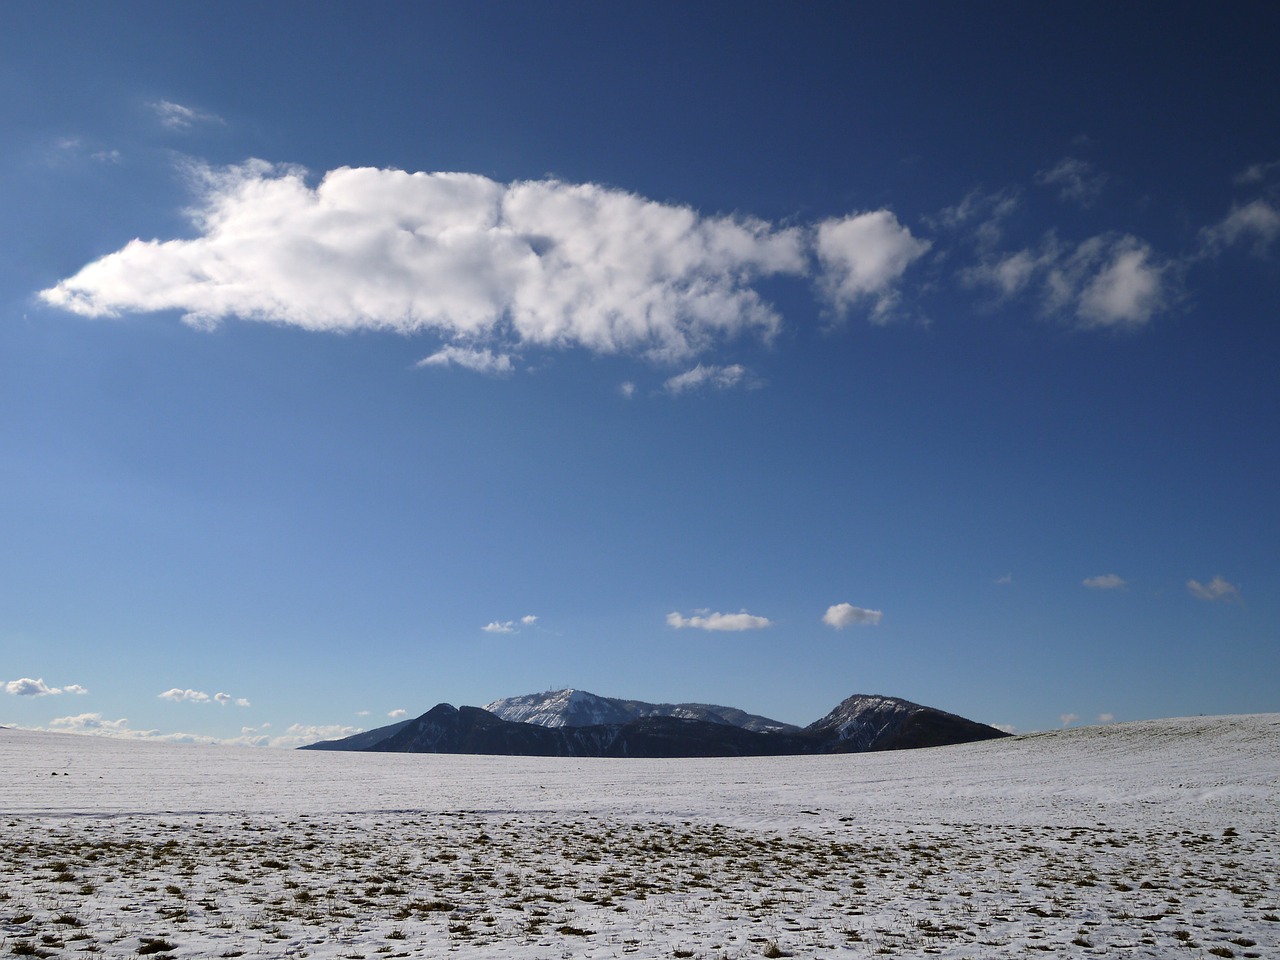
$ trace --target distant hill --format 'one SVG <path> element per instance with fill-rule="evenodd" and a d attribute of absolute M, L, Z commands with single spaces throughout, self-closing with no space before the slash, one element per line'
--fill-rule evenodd
<path fill-rule="evenodd" d="M 848 698 L 822 719 L 802 730 L 729 708 L 710 706 L 718 720 L 658 713 L 643 714 L 618 722 L 572 722 L 627 715 L 630 709 L 703 707 L 707 705 L 657 705 L 599 697 L 580 691 L 559 691 L 491 703 L 506 711 L 541 717 L 544 723 L 506 719 L 487 709 L 439 704 L 420 717 L 338 740 L 315 743 L 300 749 L 528 756 L 611 757 L 715 757 L 817 754 L 902 749 L 968 742 L 1006 736 L 995 728 L 899 698 L 859 695 Z M 726 719 L 726 715 L 773 725 L 767 729 L 752 729 Z"/>

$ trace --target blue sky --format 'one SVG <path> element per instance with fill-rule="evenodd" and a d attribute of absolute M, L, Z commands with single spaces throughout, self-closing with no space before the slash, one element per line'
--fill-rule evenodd
<path fill-rule="evenodd" d="M 893 694 L 1020 730 L 1161 716 L 1280 710 L 1280 377 L 1280 130 L 1272 116 L 1280 85 L 1280 13 L 1267 5 L 1169 4 L 229 4 L 9 4 L 0 49 L 0 722 L 51 729 L 288 745 L 384 724 L 395 716 L 564 686 L 647 700 L 720 702 L 795 723 L 810 723 L 852 692 Z"/>

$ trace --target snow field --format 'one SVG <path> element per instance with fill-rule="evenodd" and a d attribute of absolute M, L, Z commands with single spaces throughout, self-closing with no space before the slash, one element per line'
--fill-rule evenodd
<path fill-rule="evenodd" d="M 1280 956 L 1280 715 L 1127 724 L 936 750 L 839 757 L 696 761 L 596 761 L 223 750 L 0 730 L 0 954 L 56 957 L 85 952 L 107 956 L 380 958 L 385 957 L 796 957 Z"/>

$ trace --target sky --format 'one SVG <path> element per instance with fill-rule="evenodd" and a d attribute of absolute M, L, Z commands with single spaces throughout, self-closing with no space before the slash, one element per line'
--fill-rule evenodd
<path fill-rule="evenodd" d="M 0 32 L 0 724 L 128 737 L 289 746 L 372 728 L 431 709 L 565 687 L 648 701 L 719 703 L 806 725 L 855 692 L 895 695 L 1017 731 L 1157 717 L 1280 711 L 1280 326 L 1280 10 L 1267 4 L 751 3 L 41 3 L 15 0 Z"/>

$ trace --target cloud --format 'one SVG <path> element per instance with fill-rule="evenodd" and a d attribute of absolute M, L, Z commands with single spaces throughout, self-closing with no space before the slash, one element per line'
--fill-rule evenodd
<path fill-rule="evenodd" d="M 1017 733 L 1017 729 L 1015 725 L 1011 724 L 1004 724 L 997 723 L 989 725 L 1008 734 L 1013 735 Z"/>
<path fill-rule="evenodd" d="M 664 383 L 664 390 L 674 396 L 685 392 L 709 387 L 724 390 L 740 387 L 747 389 L 756 389 L 764 384 L 747 369 L 739 364 L 723 366 L 698 364 L 696 367 L 669 378 Z"/>
<path fill-rule="evenodd" d="M 237 707 L 246 708 L 251 707 L 250 701 L 246 698 L 240 697 L 242 698 L 236 698 L 234 702 Z"/>
<path fill-rule="evenodd" d="M 365 731 L 360 727 L 334 724 L 330 725 L 309 725 L 296 723 L 289 726 L 284 734 L 270 739 L 266 745 L 273 747 L 290 749 L 324 740 L 340 739 Z"/>
<path fill-rule="evenodd" d="M 805 232 L 743 217 L 702 216 L 688 207 L 660 203 L 604 186 L 547 180 L 504 183 L 466 173 L 417 173 L 369 168 L 340 168 L 326 173 L 313 188 L 299 167 L 253 161 L 227 168 L 193 167 L 192 175 L 200 195 L 192 216 L 197 235 L 191 239 L 134 240 L 40 294 L 47 303 L 90 317 L 178 309 L 189 323 L 206 328 L 231 317 L 324 331 L 385 330 L 408 334 L 431 331 L 458 350 L 435 353 L 428 361 L 501 366 L 503 353 L 487 358 L 483 349 L 500 343 L 557 348 L 580 347 L 600 354 L 635 352 L 668 362 L 692 357 L 719 341 L 743 334 L 771 340 L 781 320 L 751 285 L 760 278 L 777 274 L 803 275 L 808 269 Z"/>
<path fill-rule="evenodd" d="M 1107 712 L 1103 712 L 1098 715 L 1097 722 L 1103 724 L 1109 724 L 1115 722 L 1115 717 L 1113 713 Z"/>
<path fill-rule="evenodd" d="M 1076 298 L 1076 313 L 1083 326 L 1097 328 L 1124 328 L 1144 325 L 1156 311 L 1163 307 L 1165 299 L 1164 276 L 1165 267 L 1155 263 L 1150 247 L 1132 237 L 1124 237 L 1100 253 L 1097 261 L 1092 260 L 1093 252 L 1089 252 L 1082 268 L 1087 275 Z"/>
<path fill-rule="evenodd" d="M 1234 182 L 1239 185 L 1254 185 L 1263 183 L 1276 171 L 1280 171 L 1280 161 L 1255 163 L 1243 171 L 1234 178 Z"/>
<path fill-rule="evenodd" d="M 148 104 L 164 127 L 174 130 L 187 130 L 199 123 L 210 123 L 221 124 L 225 122 L 215 114 L 200 111 L 168 100 L 159 100 Z"/>
<path fill-rule="evenodd" d="M 1100 590 L 1113 590 L 1125 588 L 1128 584 L 1126 580 L 1113 573 L 1089 577 L 1082 580 L 1082 585 L 1089 589 Z"/>
<path fill-rule="evenodd" d="M 1146 325 L 1154 314 L 1165 308 L 1170 300 L 1172 265 L 1160 261 L 1148 244 L 1130 235 L 1105 234 L 1092 237 L 1072 249 L 1065 247 L 1050 233 L 1039 250 L 1025 249 L 1001 256 L 990 257 L 961 272 L 961 281 L 971 286 L 990 286 L 1003 301 L 1030 292 L 1038 293 L 1045 316 L 1064 315 L 1072 318 L 1077 326 L 1087 329 L 1132 329 Z"/>
<path fill-rule="evenodd" d="M 393 719 L 398 719 L 407 716 L 407 710 L 399 707 L 388 712 L 387 716 Z"/>
<path fill-rule="evenodd" d="M 4 684 L 4 691 L 10 695 L 35 697 L 53 695 L 58 695 L 64 692 L 62 688 L 48 686 L 43 679 L 22 678 L 17 680 L 9 681 Z M 87 692 L 77 686 L 72 692 Z"/>
<path fill-rule="evenodd" d="M 881 622 L 883 615 L 882 611 L 860 607 L 847 603 L 840 603 L 828 607 L 822 618 L 823 622 L 836 629 L 842 629 L 851 625 L 859 625 L 876 626 Z"/>
<path fill-rule="evenodd" d="M 1272 244 L 1280 234 L 1280 209 L 1267 200 L 1258 198 L 1243 206 L 1234 207 L 1224 219 L 1202 231 L 1201 235 L 1202 249 L 1206 255 L 1216 254 L 1226 247 L 1245 243 L 1249 244 L 1254 256 L 1265 256 Z"/>
<path fill-rule="evenodd" d="M 630 399 L 633 397 L 636 391 L 636 386 L 634 382 L 629 381 L 625 381 L 620 384 L 618 389 L 620 394 L 625 398 Z"/>
<path fill-rule="evenodd" d="M 1013 578 L 1011 572 L 995 579 L 994 582 L 997 585 L 1011 585 L 1013 582 Z"/>
<path fill-rule="evenodd" d="M 951 230 L 968 229 L 980 248 L 994 247 L 1002 238 L 1005 221 L 1022 206 L 1018 190 L 1008 189 L 988 193 L 975 188 L 955 206 L 944 208 L 938 215 L 928 221 L 933 226 Z"/>
<path fill-rule="evenodd" d="M 666 618 L 667 625 L 676 629 L 691 628 L 712 631 L 741 631 L 766 628 L 774 625 L 767 618 L 751 615 L 744 611 L 736 614 L 712 613 L 705 611 L 700 611 L 687 619 L 677 612 L 669 613 Z"/>
<path fill-rule="evenodd" d="M 1186 585 L 1188 590 L 1193 597 L 1206 601 L 1237 601 L 1241 599 L 1239 588 L 1220 576 L 1214 576 L 1207 584 L 1203 584 L 1196 580 L 1189 579 Z"/>
<path fill-rule="evenodd" d="M 887 320 L 897 299 L 897 284 L 909 265 L 930 250 L 930 241 L 914 238 L 909 229 L 900 223 L 892 212 L 883 209 L 824 221 L 817 226 L 815 248 L 823 272 L 818 281 L 825 298 L 840 316 L 859 303 L 871 303 L 872 319 L 882 322 Z"/>
<path fill-rule="evenodd" d="M 224 706 L 231 702 L 232 698 L 230 695 L 224 692 L 216 693 L 213 698 L 217 703 Z"/>
<path fill-rule="evenodd" d="M 507 634 L 518 633 L 521 625 L 531 627 L 537 623 L 538 618 L 535 614 L 523 615 L 519 620 L 493 621 L 485 625 L 481 629 L 486 632 L 498 634 Z"/>
<path fill-rule="evenodd" d="M 1069 726 L 1073 723 L 1079 721 L 1080 717 L 1074 713 L 1062 713 L 1059 718 L 1061 724 L 1064 728 Z"/>
<path fill-rule="evenodd" d="M 449 345 L 418 362 L 419 367 L 456 365 L 478 373 L 494 375 L 506 375 L 511 373 L 514 369 L 511 355 L 502 353 L 495 354 L 491 349 L 475 349 Z"/>
<path fill-rule="evenodd" d="M 85 695 L 89 693 L 88 689 L 78 684 L 69 684 L 63 687 L 63 692 L 75 695 Z"/>
<path fill-rule="evenodd" d="M 158 695 L 158 698 L 168 700 L 172 702 L 209 702 L 211 698 L 207 693 L 190 689 L 183 689 L 175 687 Z"/>
<path fill-rule="evenodd" d="M 50 721 L 50 727 L 64 732 L 115 735 L 145 736 L 155 731 L 132 731 L 128 730 L 126 717 L 116 720 L 105 720 L 100 713 L 85 713 L 80 715 L 57 718 Z"/>
<path fill-rule="evenodd" d="M 1039 171 L 1035 174 L 1035 182 L 1042 186 L 1057 187 L 1059 199 L 1087 208 L 1097 200 L 1107 179 L 1106 175 L 1095 173 L 1090 162 L 1067 156 L 1053 166 Z"/>

